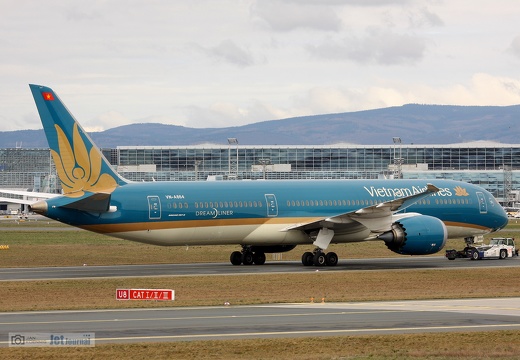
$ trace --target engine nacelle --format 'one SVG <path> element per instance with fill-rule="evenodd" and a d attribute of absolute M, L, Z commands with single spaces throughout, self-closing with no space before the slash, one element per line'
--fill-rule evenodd
<path fill-rule="evenodd" d="M 394 252 L 405 255 L 424 255 L 436 253 L 444 247 L 447 239 L 447 229 L 444 223 L 437 218 L 430 216 L 423 215 L 413 216 L 414 217 L 403 218 L 392 224 L 392 230 L 386 232 L 378 236 L 378 238 L 384 240 L 388 248 Z"/>

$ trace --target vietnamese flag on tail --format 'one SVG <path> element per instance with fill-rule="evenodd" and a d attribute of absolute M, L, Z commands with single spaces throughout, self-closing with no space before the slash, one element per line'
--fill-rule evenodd
<path fill-rule="evenodd" d="M 54 99 L 54 97 L 52 93 L 50 92 L 44 92 L 42 93 L 44 100 L 49 101 L 53 101 Z"/>

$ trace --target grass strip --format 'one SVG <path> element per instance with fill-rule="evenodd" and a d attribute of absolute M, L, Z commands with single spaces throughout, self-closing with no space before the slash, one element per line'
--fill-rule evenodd
<path fill-rule="evenodd" d="M 217 276 L 204 276 L 94 279 L 72 280 L 11 281 L 2 282 L 0 289 L 0 311 L 48 310 L 186 306 L 221 305 L 228 302 L 233 305 L 268 303 L 300 303 L 309 302 L 312 297 L 316 301 L 335 302 L 466 298 L 520 297 L 520 287 L 515 285 L 515 279 L 520 278 L 520 267 L 488 269 L 412 270 L 383 272 L 365 271 L 319 272 L 296 274 L 262 274 L 247 276 L 237 275 Z M 116 301 L 115 296 L 116 288 L 140 288 L 175 289 L 176 300 L 172 302 L 126 301 Z"/>
<path fill-rule="evenodd" d="M 215 360 L 226 359 L 247 360 L 251 359 L 290 360 L 336 360 L 340 359 L 403 360 L 429 359 L 433 360 L 468 359 L 486 359 L 517 360 L 520 353 L 520 331 L 495 331 L 491 332 L 466 332 L 388 335 L 377 335 L 329 337 L 282 338 L 266 339 L 151 343 L 97 345 L 93 348 L 0 348 L 0 358 L 15 360 L 33 359 L 38 360 L 73 358 L 77 360 L 104 359 L 180 359 Z"/>

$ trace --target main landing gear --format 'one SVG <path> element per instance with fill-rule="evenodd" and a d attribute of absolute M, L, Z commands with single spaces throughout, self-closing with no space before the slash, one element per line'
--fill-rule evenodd
<path fill-rule="evenodd" d="M 253 252 L 250 246 L 243 246 L 242 251 L 233 251 L 230 257 L 230 262 L 234 265 L 242 265 L 240 264 L 249 265 L 255 264 L 258 265 L 262 265 L 265 263 L 266 259 L 265 253 L 260 251 Z"/>
<path fill-rule="evenodd" d="M 338 258 L 337 254 L 333 252 L 325 253 L 318 247 L 314 252 L 305 252 L 302 256 L 302 264 L 305 266 L 336 266 L 338 262 Z"/>
<path fill-rule="evenodd" d="M 302 256 L 302 264 L 305 266 L 336 266 L 338 262 L 338 258 L 337 254 L 333 252 L 325 253 L 324 251 L 329 245 L 334 235 L 334 230 L 329 228 L 321 228 L 317 234 L 315 235 L 313 244 L 317 248 L 312 252 L 305 252 Z"/>

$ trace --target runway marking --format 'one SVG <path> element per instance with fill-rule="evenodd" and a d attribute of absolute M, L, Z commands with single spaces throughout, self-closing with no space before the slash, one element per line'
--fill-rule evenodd
<path fill-rule="evenodd" d="M 394 313 L 405 312 L 402 310 L 385 310 L 363 311 L 345 311 L 347 310 L 339 312 L 321 312 L 313 313 L 291 314 L 269 314 L 247 315 L 238 315 L 206 316 L 170 317 L 166 318 L 162 317 L 153 318 L 138 318 L 116 319 L 105 319 L 83 320 L 71 320 L 49 321 L 37 321 L 15 322 L 0 322 L 0 325 L 24 325 L 47 324 L 76 323 L 92 323 L 115 322 L 146 321 L 162 321 L 185 320 L 224 319 L 264 318 L 277 317 L 295 317 L 333 315 L 346 315 L 390 313 Z"/>
<path fill-rule="evenodd" d="M 222 333 L 216 334 L 173 335 L 149 336 L 141 336 L 102 338 L 96 337 L 96 343 L 100 342 L 127 341 L 162 340 L 171 340 L 215 338 L 235 338 L 254 337 L 277 336 L 287 336 L 291 335 L 314 336 L 319 335 L 367 333 L 378 332 L 382 332 L 433 331 L 459 330 L 488 329 L 502 329 L 520 327 L 520 323 L 514 324 L 477 325 L 445 326 L 414 327 L 359 329 L 325 330 L 313 330 L 291 331 L 269 332 L 234 333 L 226 334 Z M 0 341 L 0 344 L 9 344 L 9 341 Z"/>
<path fill-rule="evenodd" d="M 349 310 L 357 309 L 376 310 L 395 310 L 421 312 L 456 312 L 461 313 L 492 314 L 517 317 L 520 316 L 520 307 L 515 305 L 520 301 L 520 298 L 499 298 L 495 299 L 489 299 L 490 305 L 482 304 L 475 304 L 475 302 L 480 302 L 487 299 L 434 300 L 400 301 L 402 302 L 382 302 L 368 303 L 364 302 L 358 303 L 337 303 L 315 304 L 303 304 L 299 303 L 291 304 L 280 304 L 279 307 L 311 308 L 317 305 L 327 306 L 329 308 Z"/>

